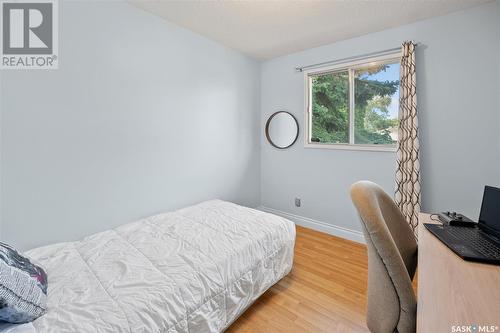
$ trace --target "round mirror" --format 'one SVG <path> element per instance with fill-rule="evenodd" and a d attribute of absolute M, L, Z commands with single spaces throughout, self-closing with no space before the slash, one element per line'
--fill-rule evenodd
<path fill-rule="evenodd" d="M 278 111 L 270 116 L 267 121 L 265 130 L 267 139 L 271 145 L 279 149 L 284 149 L 289 147 L 294 144 L 298 137 L 299 128 L 298 123 L 296 119 L 293 115 L 288 112 L 284 111 Z"/>

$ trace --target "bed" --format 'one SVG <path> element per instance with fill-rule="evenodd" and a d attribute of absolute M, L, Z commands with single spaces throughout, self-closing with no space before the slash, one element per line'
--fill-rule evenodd
<path fill-rule="evenodd" d="M 26 255 L 46 269 L 49 281 L 47 313 L 32 323 L 37 332 L 222 332 L 234 321 L 264 292 L 288 273 L 292 267 L 295 238 L 295 228 L 293 223 L 280 217 L 220 200 L 212 200 L 177 211 L 154 216 L 87 237 L 80 241 L 50 245 L 28 251 Z"/>

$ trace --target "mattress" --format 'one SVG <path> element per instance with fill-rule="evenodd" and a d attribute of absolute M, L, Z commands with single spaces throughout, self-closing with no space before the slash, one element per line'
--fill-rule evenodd
<path fill-rule="evenodd" d="M 26 255 L 44 268 L 48 274 L 48 312 L 32 323 L 37 332 L 222 332 L 263 293 L 291 270 L 295 238 L 295 227 L 293 223 L 281 217 L 219 200 L 213 200 L 173 212 L 157 215 L 84 238 L 80 241 L 50 245 L 28 251 Z"/>

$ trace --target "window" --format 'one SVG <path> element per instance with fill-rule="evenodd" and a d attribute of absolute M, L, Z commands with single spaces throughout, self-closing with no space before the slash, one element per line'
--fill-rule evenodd
<path fill-rule="evenodd" d="M 373 150 L 394 150 L 398 139 L 399 85 L 400 53 L 326 68 L 310 70 L 305 73 L 307 87 L 306 128 L 306 147 L 314 147 Z"/>

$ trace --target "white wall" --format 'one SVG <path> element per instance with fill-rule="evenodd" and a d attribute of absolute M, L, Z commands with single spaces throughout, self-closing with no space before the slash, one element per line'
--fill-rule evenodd
<path fill-rule="evenodd" d="M 1 125 L 1 179 L 3 232 L 2 240 L 24 249 L 42 244 L 73 239 L 156 213 L 214 198 L 220 198 L 251 206 L 257 206 L 260 200 L 259 103 L 259 63 L 125 3 L 124 2 L 60 2 L 60 68 L 53 71 L 4 71 L 1 93 L 2 120 Z"/>
<path fill-rule="evenodd" d="M 500 19 L 496 8 L 498 1 L 480 7 L 356 38 L 278 58 L 263 63 L 261 75 L 261 129 L 269 115 L 278 110 L 290 110 L 297 118 L 303 131 L 304 96 L 303 75 L 294 71 L 297 66 L 317 63 L 397 47 L 403 40 L 412 39 L 422 44 L 417 50 L 417 82 L 420 125 L 423 201 L 423 211 L 456 210 L 477 219 L 484 184 L 500 185 L 500 147 L 499 133 L 500 121 L 498 90 L 498 51 L 499 36 L 496 24 Z M 307 149 L 303 148 L 303 132 L 299 140 L 291 149 L 280 151 L 271 147 L 261 134 L 262 156 L 262 205 L 283 212 L 302 216 L 353 230 L 360 230 L 358 219 L 349 197 L 349 185 L 357 180 L 366 179 L 379 183 L 391 194 L 394 187 L 395 153 L 377 152 Z M 297 196 L 302 198 L 302 208 L 295 208 L 293 200 Z"/>

